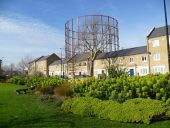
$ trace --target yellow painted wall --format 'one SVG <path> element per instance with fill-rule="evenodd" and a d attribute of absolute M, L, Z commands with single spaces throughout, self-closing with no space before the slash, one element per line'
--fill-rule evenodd
<path fill-rule="evenodd" d="M 166 36 L 163 36 L 159 37 L 151 38 L 147 40 L 148 50 L 151 54 L 149 55 L 150 61 L 150 69 L 151 73 L 154 73 L 152 74 L 156 73 L 154 69 L 155 66 L 164 66 L 164 73 L 169 71 L 168 66 L 168 54 L 167 49 Z M 159 40 L 159 46 L 155 47 L 153 47 L 153 41 L 155 40 Z M 154 54 L 160 54 L 160 60 L 154 60 Z"/>

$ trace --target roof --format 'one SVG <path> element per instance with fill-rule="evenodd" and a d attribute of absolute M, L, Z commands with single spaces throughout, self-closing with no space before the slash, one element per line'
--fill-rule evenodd
<path fill-rule="evenodd" d="M 44 56 L 40 59 L 38 61 L 46 60 L 47 58 L 51 56 L 52 55 L 46 55 L 48 56 Z"/>
<path fill-rule="evenodd" d="M 50 64 L 50 66 L 55 65 L 61 64 L 61 60 L 58 60 L 54 61 L 54 62 Z M 68 61 L 64 60 L 63 59 L 62 63 L 66 63 Z"/>
<path fill-rule="evenodd" d="M 43 57 L 45 56 L 40 56 L 42 57 L 39 57 L 29 62 L 30 63 L 35 62 L 42 58 Z"/>
<path fill-rule="evenodd" d="M 50 56 L 55 55 L 56 55 L 54 52 L 53 54 L 45 56 L 42 56 L 35 59 L 29 62 L 30 63 L 34 62 L 41 61 L 48 59 Z"/>
<path fill-rule="evenodd" d="M 164 27 L 155 28 L 154 27 L 148 36 L 146 37 L 151 38 L 167 35 L 166 34 L 166 26 L 162 26 Z M 170 24 L 168 27 L 169 34 L 170 36 Z"/>
<path fill-rule="evenodd" d="M 147 53 L 147 46 L 139 46 L 141 47 L 137 47 L 125 49 L 117 51 L 102 53 L 100 54 L 95 58 L 98 59 L 112 58 L 117 57 L 126 56 L 140 54 Z"/>
<path fill-rule="evenodd" d="M 50 64 L 50 66 L 53 65 L 61 64 L 61 60 L 58 60 L 54 61 L 54 62 Z"/>
<path fill-rule="evenodd" d="M 77 62 L 81 61 L 85 61 L 89 58 L 90 54 L 91 53 L 85 52 L 87 53 L 81 53 L 77 54 L 74 56 L 69 60 L 68 61 L 68 62 L 75 61 L 79 61 Z"/>
<path fill-rule="evenodd" d="M 44 56 L 38 60 L 36 61 L 41 61 L 46 60 L 51 56 L 56 53 L 53 53 L 53 54 L 45 56 Z"/>

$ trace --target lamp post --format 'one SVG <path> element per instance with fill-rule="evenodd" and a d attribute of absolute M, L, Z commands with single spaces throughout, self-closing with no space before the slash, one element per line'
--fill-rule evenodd
<path fill-rule="evenodd" d="M 2 60 L 0 58 L 0 76 L 2 73 Z"/>
<path fill-rule="evenodd" d="M 1 57 L 0 62 L 0 76 L 3 72 L 2 71 L 2 59 L 5 57 Z"/>
<path fill-rule="evenodd" d="M 166 27 L 166 32 L 167 46 L 168 55 L 168 59 L 169 65 L 168 63 L 169 67 L 168 66 L 169 70 L 170 72 L 170 64 L 169 51 L 170 53 L 169 48 L 169 38 L 168 25 L 167 15 L 166 4 L 166 0 L 163 0 L 164 6 L 165 22 L 165 27 L 166 25 L 165 29 Z"/>
<path fill-rule="evenodd" d="M 61 52 L 61 79 L 63 74 L 62 71 L 62 48 L 60 48 Z"/>

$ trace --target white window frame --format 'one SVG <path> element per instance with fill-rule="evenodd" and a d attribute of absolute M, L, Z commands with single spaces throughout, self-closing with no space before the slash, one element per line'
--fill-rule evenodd
<path fill-rule="evenodd" d="M 134 63 L 134 57 L 130 57 L 129 60 L 130 63 Z M 133 60 L 133 61 L 132 62 L 132 60 Z"/>
<path fill-rule="evenodd" d="M 161 57 L 160 54 L 153 54 L 153 60 L 155 61 L 159 61 Z"/>
<path fill-rule="evenodd" d="M 154 72 L 155 73 L 159 73 L 163 74 L 165 71 L 165 66 L 153 66 Z"/>
<path fill-rule="evenodd" d="M 146 68 L 142 68 L 140 69 L 140 73 L 143 77 L 143 75 L 147 75 L 148 73 L 148 68 L 144 67 Z"/>
<path fill-rule="evenodd" d="M 119 64 L 123 64 L 123 59 L 121 57 L 119 60 Z"/>
<path fill-rule="evenodd" d="M 112 65 L 114 64 L 114 60 L 112 59 L 110 59 L 111 66 Z"/>
<path fill-rule="evenodd" d="M 142 56 L 142 59 L 141 57 L 142 62 L 147 62 L 147 57 L 146 56 Z M 144 57 L 144 61 L 143 59 Z"/>
<path fill-rule="evenodd" d="M 102 60 L 102 65 L 105 65 L 105 60 Z"/>
<path fill-rule="evenodd" d="M 160 46 L 160 41 L 158 40 L 153 40 L 152 43 L 152 47 L 156 47 Z"/>

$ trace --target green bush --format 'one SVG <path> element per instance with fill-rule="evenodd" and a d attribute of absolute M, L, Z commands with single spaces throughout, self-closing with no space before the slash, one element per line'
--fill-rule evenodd
<path fill-rule="evenodd" d="M 115 78 L 120 77 L 129 76 L 129 72 L 126 68 L 124 69 L 120 68 L 117 64 L 117 66 L 113 65 L 109 67 L 111 68 L 108 69 L 108 73 L 110 78 Z"/>
<path fill-rule="evenodd" d="M 165 108 L 162 102 L 163 101 L 149 99 L 145 99 L 139 98 L 128 100 L 125 102 L 121 104 L 114 101 L 109 100 L 105 101 L 100 100 L 95 98 L 89 97 L 74 97 L 74 98 L 66 100 L 64 102 L 61 107 L 62 110 L 66 112 L 72 112 L 72 113 L 84 116 L 96 117 L 104 119 L 108 119 L 116 121 L 125 122 L 137 122 L 149 124 L 154 118 L 162 116 L 165 116 L 166 109 Z M 168 111 L 167 116 L 169 113 Z"/>
<path fill-rule="evenodd" d="M 11 78 L 7 81 L 10 83 L 20 85 L 25 85 L 27 81 L 26 81 L 25 77 L 21 76 L 15 76 Z"/>
<path fill-rule="evenodd" d="M 10 78 L 8 82 L 19 85 L 26 85 L 28 87 L 35 86 L 37 89 L 38 90 L 43 94 L 53 94 L 54 92 L 54 87 L 59 86 L 60 86 L 64 83 L 68 81 L 55 77 L 46 77 L 39 75 L 31 75 L 33 76 L 25 77 L 21 76 L 17 76 Z"/>
<path fill-rule="evenodd" d="M 166 74 L 154 75 L 150 75 L 142 77 L 137 76 L 133 77 L 127 77 L 107 78 L 102 80 L 86 79 L 85 79 L 74 82 L 76 83 L 71 83 L 73 84 L 72 88 L 75 95 L 86 96 L 90 96 L 96 98 L 107 100 L 107 99 L 111 99 L 122 103 L 128 99 L 139 98 L 147 98 L 156 99 L 160 100 L 165 101 L 169 98 L 170 98 L 170 72 Z"/>

